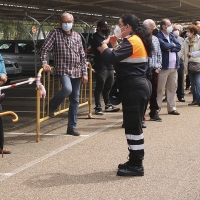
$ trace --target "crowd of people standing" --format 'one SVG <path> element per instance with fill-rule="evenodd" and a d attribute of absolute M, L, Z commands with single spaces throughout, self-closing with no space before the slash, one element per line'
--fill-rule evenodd
<path fill-rule="evenodd" d="M 167 18 L 161 19 L 159 31 L 153 19 L 147 19 L 142 24 L 134 14 L 123 14 L 119 19 L 118 23 L 115 27 L 113 35 L 109 35 L 110 31 L 108 24 L 105 20 L 100 20 L 97 24 L 97 31 L 94 35 L 92 45 L 95 57 L 95 62 L 94 66 L 96 82 L 94 93 L 95 101 L 95 114 L 99 115 L 103 114 L 101 103 L 101 93 L 105 104 L 105 112 L 115 112 L 120 110 L 110 103 L 109 94 L 115 81 L 120 94 L 122 106 L 123 118 L 123 125 L 128 146 L 128 161 L 118 165 L 117 176 L 144 176 L 143 162 L 144 156 L 144 137 L 143 133 L 144 123 L 144 118 L 149 102 L 150 104 L 150 110 L 149 115 L 151 121 L 163 122 L 158 113 L 161 111 L 163 102 L 163 94 L 166 93 L 167 109 L 167 113 L 171 115 L 181 115 L 176 108 L 176 96 L 180 102 L 185 102 L 184 91 L 184 74 L 186 73 L 190 81 L 193 100 L 188 106 L 200 105 L 200 73 L 194 73 L 188 69 L 188 63 L 194 62 L 200 65 L 200 21 L 195 21 L 196 25 L 191 24 L 187 28 L 184 36 L 183 27 L 179 24 L 174 24 Z M 48 35 L 41 49 L 41 60 L 44 71 L 52 71 L 48 63 L 48 52 L 52 50 L 54 51 L 55 66 L 54 67 L 55 73 L 59 76 L 62 87 L 55 95 L 47 106 L 49 110 L 49 116 L 54 118 L 54 113 L 65 98 L 69 98 L 70 104 L 68 115 L 68 126 L 66 132 L 67 135 L 79 136 L 80 134 L 76 129 L 80 85 L 87 83 L 88 79 L 86 59 L 80 35 L 73 30 L 74 19 L 72 14 L 65 12 L 60 16 L 59 24 L 61 26 L 52 30 Z M 0 68 L 0 84 L 7 79 L 4 64 Z M 185 88 L 190 88 L 187 84 Z M 116 72 L 116 77 L 113 76 Z"/>

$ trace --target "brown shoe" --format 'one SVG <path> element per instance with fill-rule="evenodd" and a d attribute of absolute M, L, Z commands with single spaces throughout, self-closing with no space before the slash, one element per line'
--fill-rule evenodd
<path fill-rule="evenodd" d="M 11 154 L 11 151 L 8 149 L 2 149 L 4 150 L 0 149 L 0 153 L 1 155 L 3 150 L 3 154 Z"/>
<path fill-rule="evenodd" d="M 168 114 L 175 115 L 180 115 L 180 113 L 176 110 L 172 110 L 174 111 L 168 112 Z"/>

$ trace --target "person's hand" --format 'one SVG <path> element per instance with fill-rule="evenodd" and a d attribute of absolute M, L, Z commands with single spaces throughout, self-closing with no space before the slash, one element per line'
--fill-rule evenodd
<path fill-rule="evenodd" d="M 4 83 L 1 79 L 0 82 L 0 86 L 4 84 Z"/>
<path fill-rule="evenodd" d="M 162 70 L 159 68 L 154 71 L 157 73 L 158 73 Z"/>
<path fill-rule="evenodd" d="M 187 54 L 187 57 L 191 58 L 189 57 L 191 57 L 191 53 L 189 51 Z"/>
<path fill-rule="evenodd" d="M 7 80 L 7 76 L 4 74 L 2 74 L 0 80 L 2 83 L 1 85 L 5 83 Z"/>
<path fill-rule="evenodd" d="M 82 84 L 86 84 L 88 81 L 88 76 L 84 75 L 83 77 L 82 75 Z"/>
<path fill-rule="evenodd" d="M 46 72 L 51 71 L 51 67 L 46 63 L 42 65 L 44 71 Z"/>
<path fill-rule="evenodd" d="M 117 39 L 118 39 L 115 35 L 111 35 L 113 36 L 110 36 L 110 43 L 111 43 L 113 47 L 117 45 L 118 44 Z"/>
<path fill-rule="evenodd" d="M 108 36 L 108 38 L 102 41 L 105 43 L 108 44 L 110 41 L 110 36 Z"/>

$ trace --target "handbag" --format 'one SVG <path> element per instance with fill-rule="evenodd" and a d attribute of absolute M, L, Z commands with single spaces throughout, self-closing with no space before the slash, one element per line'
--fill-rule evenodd
<path fill-rule="evenodd" d="M 189 61 L 188 64 L 188 70 L 192 73 L 200 73 L 200 63 L 198 62 Z M 190 45 L 189 47 L 189 53 L 190 51 Z"/>
<path fill-rule="evenodd" d="M 198 62 L 193 62 L 189 61 L 188 64 L 188 70 L 192 73 L 200 73 L 200 63 Z"/>

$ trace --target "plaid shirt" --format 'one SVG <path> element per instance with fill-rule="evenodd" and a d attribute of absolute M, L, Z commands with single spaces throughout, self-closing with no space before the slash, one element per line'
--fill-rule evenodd
<path fill-rule="evenodd" d="M 41 49 L 41 61 L 47 61 L 47 56 L 49 51 L 53 50 L 54 54 L 54 62 L 55 70 L 56 74 L 61 75 L 67 75 L 72 78 L 78 78 L 84 75 L 87 75 L 87 66 L 84 49 L 83 48 L 81 37 L 77 32 L 73 31 L 72 31 L 70 35 L 68 35 L 60 28 L 56 28 L 51 31 L 48 35 Z"/>
<path fill-rule="evenodd" d="M 158 38 L 153 35 L 152 36 L 152 41 L 154 49 L 152 53 L 152 57 L 149 57 L 149 66 L 154 69 L 161 69 L 162 67 L 162 55 L 160 47 L 160 44 Z"/>

